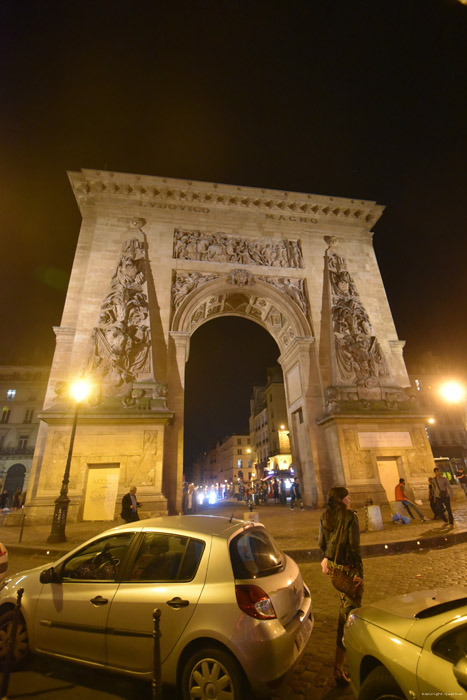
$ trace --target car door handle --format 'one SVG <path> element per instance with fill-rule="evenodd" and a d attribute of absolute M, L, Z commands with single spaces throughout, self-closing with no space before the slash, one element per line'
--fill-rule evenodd
<path fill-rule="evenodd" d="M 172 607 L 177 609 L 179 608 L 186 607 L 190 604 L 188 600 L 183 600 L 179 597 L 174 597 L 174 598 L 166 602 L 167 604 L 168 605 Z"/>
<path fill-rule="evenodd" d="M 103 597 L 99 595 L 89 601 L 95 606 L 100 606 L 105 605 L 108 603 L 108 599 L 103 598 Z"/>

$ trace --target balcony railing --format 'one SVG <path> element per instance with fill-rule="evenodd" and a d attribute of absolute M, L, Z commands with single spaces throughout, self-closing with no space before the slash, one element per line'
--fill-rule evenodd
<path fill-rule="evenodd" d="M 4 457 L 10 455 L 32 455 L 34 452 L 34 447 L 29 446 L 23 447 L 13 447 L 7 446 L 9 447 L 0 447 L 0 457 Z"/>

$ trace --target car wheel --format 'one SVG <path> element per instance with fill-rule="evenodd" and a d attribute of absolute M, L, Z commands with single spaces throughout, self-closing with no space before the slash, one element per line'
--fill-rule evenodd
<path fill-rule="evenodd" d="M 386 668 L 382 666 L 378 666 L 369 674 L 362 685 L 358 696 L 358 700 L 405 700 L 405 695 L 393 677 Z"/>
<path fill-rule="evenodd" d="M 17 666 L 26 660 L 29 654 L 29 648 L 27 628 L 23 616 L 19 615 L 16 633 L 15 643 L 13 649 L 13 666 Z M 8 651 L 8 644 L 12 631 L 14 617 L 16 614 L 12 609 L 0 617 L 0 665 L 4 664 Z"/>
<path fill-rule="evenodd" d="M 207 648 L 194 653 L 185 664 L 182 676 L 183 700 L 215 700 L 219 699 L 226 700 L 245 700 L 247 686 L 245 676 L 238 662 L 229 654 L 222 650 L 214 648 Z"/>

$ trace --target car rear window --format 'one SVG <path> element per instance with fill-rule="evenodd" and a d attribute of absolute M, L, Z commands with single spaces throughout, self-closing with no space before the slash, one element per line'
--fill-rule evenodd
<path fill-rule="evenodd" d="M 263 577 L 274 574 L 282 570 L 284 565 L 284 556 L 279 550 L 264 528 L 256 527 L 244 531 L 230 542 L 230 555 L 235 578 L 238 579 L 247 579 Z"/>

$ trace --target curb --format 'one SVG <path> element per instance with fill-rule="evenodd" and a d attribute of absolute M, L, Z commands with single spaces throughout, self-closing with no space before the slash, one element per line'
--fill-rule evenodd
<path fill-rule="evenodd" d="M 422 537 L 406 540 L 360 545 L 362 557 L 376 557 L 390 554 L 405 553 L 416 551 L 424 551 L 428 549 L 439 549 L 467 542 L 467 530 L 455 533 L 450 532 L 445 534 L 428 537 Z M 79 545 L 81 541 L 74 543 L 69 542 L 70 547 L 57 548 L 40 545 L 16 544 L 6 545 L 9 552 L 19 554 L 36 554 L 48 556 L 52 559 L 59 558 Z M 308 549 L 285 549 L 283 551 L 298 563 L 320 562 L 323 556 L 318 548 Z"/>
<path fill-rule="evenodd" d="M 363 545 L 360 547 L 362 558 L 376 557 L 392 554 L 405 553 L 417 551 L 424 551 L 430 549 L 439 549 L 467 542 L 467 530 L 462 532 L 430 537 L 384 543 L 378 543 Z M 284 550 L 286 554 L 292 558 L 298 563 L 303 563 L 320 562 L 322 558 L 321 550 L 317 549 L 288 550 Z"/>

